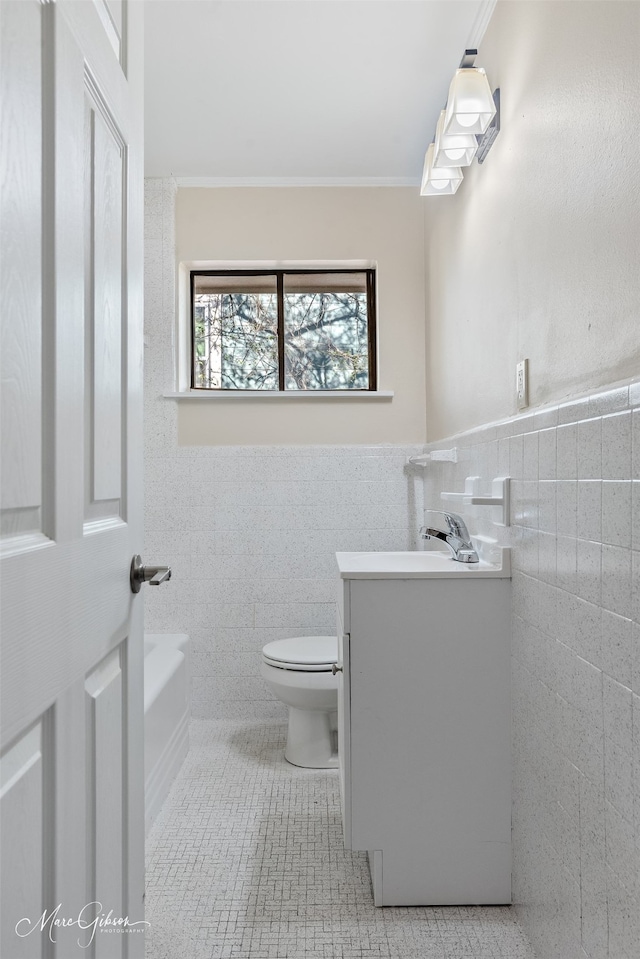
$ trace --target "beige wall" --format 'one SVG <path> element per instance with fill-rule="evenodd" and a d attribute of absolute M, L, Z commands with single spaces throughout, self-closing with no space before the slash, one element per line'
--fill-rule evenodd
<path fill-rule="evenodd" d="M 492 87 L 501 86 L 502 129 L 484 165 L 474 164 L 455 197 L 426 198 L 429 328 L 427 363 L 428 438 L 432 440 L 515 413 L 515 366 L 518 358 L 530 358 L 530 402 L 533 407 L 623 379 L 640 371 L 640 215 L 638 185 L 640 82 L 637 51 L 640 38 L 640 4 L 633 2 L 499 2 L 481 47 L 477 63 L 486 68 Z"/>
<path fill-rule="evenodd" d="M 197 400 L 178 402 L 179 444 L 320 444 L 425 442 L 425 263 L 422 203 L 415 188 L 183 188 L 178 191 L 176 213 L 177 261 L 374 261 L 378 272 L 378 315 L 379 389 L 396 391 L 392 400 Z"/>

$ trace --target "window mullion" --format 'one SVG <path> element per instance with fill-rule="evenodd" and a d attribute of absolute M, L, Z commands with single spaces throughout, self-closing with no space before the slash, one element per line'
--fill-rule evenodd
<path fill-rule="evenodd" d="M 284 328 L 284 274 L 278 271 L 277 276 L 277 327 L 278 349 L 278 361 L 279 391 L 285 391 L 285 358 L 284 337 L 285 333 Z"/>
<path fill-rule="evenodd" d="M 376 329 L 375 318 L 376 314 L 375 291 L 375 275 L 373 270 L 366 270 L 367 296 L 367 326 L 369 375 L 369 390 L 377 390 L 377 352 Z"/>
<path fill-rule="evenodd" d="M 191 333 L 190 339 L 191 347 L 191 389 L 196 388 L 196 330 L 195 299 L 194 289 L 195 281 L 195 274 L 191 271 L 190 278 L 190 297 Z"/>

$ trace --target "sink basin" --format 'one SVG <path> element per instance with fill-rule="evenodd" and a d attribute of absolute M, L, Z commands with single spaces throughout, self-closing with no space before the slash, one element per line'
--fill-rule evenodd
<path fill-rule="evenodd" d="M 502 548 L 494 551 L 495 562 L 482 561 L 474 564 L 467 564 L 455 561 L 448 552 L 440 551 L 371 552 L 337 552 L 336 556 L 341 578 L 346 579 L 408 579 L 431 578 L 511 578 L 510 549 Z"/>

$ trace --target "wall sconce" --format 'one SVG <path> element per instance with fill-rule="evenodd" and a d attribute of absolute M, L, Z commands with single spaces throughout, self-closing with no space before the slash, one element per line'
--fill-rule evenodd
<path fill-rule="evenodd" d="M 496 112 L 486 73 L 482 68 L 464 67 L 458 69 L 450 85 L 443 131 L 448 134 L 484 134 Z"/>
<path fill-rule="evenodd" d="M 431 195 L 449 195 L 455 193 L 462 182 L 463 176 L 461 167 L 437 167 L 434 162 L 435 152 L 435 143 L 430 143 L 426 154 L 420 193 L 422 196 Z"/>
<path fill-rule="evenodd" d="M 439 167 L 456 166 L 469 166 L 476 154 L 478 147 L 477 138 L 472 134 L 444 134 L 445 110 L 442 110 L 436 127 L 434 157 L 434 164 Z"/>
<path fill-rule="evenodd" d="M 483 162 L 499 131 L 500 89 L 492 94 L 485 71 L 474 66 L 477 50 L 466 50 L 460 65 L 451 83 L 447 103 L 438 120 L 435 137 L 426 154 L 420 195 L 449 195 L 456 192 L 463 177 L 461 167 L 470 165 L 476 156 L 479 164 Z"/>

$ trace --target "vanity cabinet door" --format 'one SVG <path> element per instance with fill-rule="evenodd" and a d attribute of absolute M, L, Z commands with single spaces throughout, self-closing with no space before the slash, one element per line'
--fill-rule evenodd
<path fill-rule="evenodd" d="M 508 580 L 396 579 L 356 579 L 349 581 L 344 616 L 350 627 L 339 635 L 340 662 L 339 725 L 345 847 L 369 853 L 376 905 L 504 904 L 510 902 L 510 584 Z"/>

